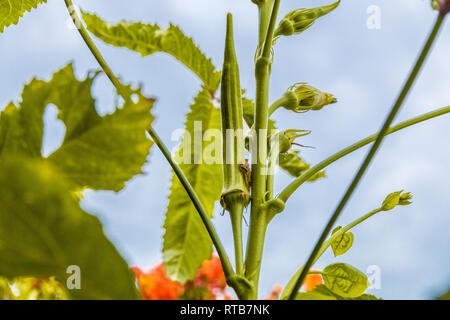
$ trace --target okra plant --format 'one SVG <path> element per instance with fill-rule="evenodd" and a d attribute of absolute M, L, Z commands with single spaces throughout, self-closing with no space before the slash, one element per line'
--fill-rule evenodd
<path fill-rule="evenodd" d="M 271 71 L 277 44 L 289 36 L 299 41 L 303 32 L 311 32 L 310 27 L 338 9 L 341 1 L 319 7 L 295 10 L 284 15 L 279 10 L 281 0 L 251 0 L 259 12 L 258 37 L 254 59 L 255 93 L 250 93 L 241 87 L 239 65 L 235 50 L 234 34 L 239 31 L 233 24 L 232 14 L 227 15 L 223 66 L 219 71 L 182 30 L 172 23 L 166 30 L 155 24 L 121 21 L 108 23 L 85 8 L 80 12 L 70 0 L 65 0 L 66 7 L 81 37 L 101 68 L 80 81 L 75 77 L 72 63 L 57 72 L 49 81 L 34 79 L 24 87 L 20 103 L 10 103 L 0 114 L 0 275 L 10 279 L 22 276 L 47 277 L 65 282 L 68 270 L 82 270 L 82 286 L 78 288 L 76 279 L 66 279 L 78 290 L 69 290 L 68 295 L 76 299 L 135 299 L 139 298 L 133 275 L 125 261 L 105 236 L 98 220 L 81 209 L 79 203 L 84 189 L 120 191 L 133 176 L 139 174 L 154 143 L 174 170 L 164 226 L 163 253 L 165 271 L 170 278 L 181 283 L 193 280 L 202 262 L 210 257 L 214 247 L 220 259 L 227 283 L 239 299 L 257 299 L 265 236 L 270 222 L 284 211 L 290 197 L 305 183 L 322 179 L 328 165 L 367 145 L 371 148 L 305 262 L 285 285 L 280 299 L 378 299 L 365 293 L 369 285 L 367 275 L 346 263 L 334 263 L 319 271 L 312 271 L 311 266 L 329 249 L 337 256 L 345 254 L 352 246 L 354 237 L 350 230 L 373 216 L 411 203 L 412 195 L 407 191 L 388 191 L 385 200 L 379 206 L 345 226 L 335 226 L 336 221 L 359 183 L 384 138 L 388 135 L 418 123 L 449 113 L 449 106 L 391 126 L 393 121 L 413 85 L 450 9 L 450 0 L 433 0 L 431 4 L 436 11 L 436 22 L 398 97 L 379 132 L 355 143 L 313 166 L 306 163 L 292 146 L 305 147 L 300 138 L 311 133 L 304 128 L 284 128 L 276 126 L 271 116 L 282 109 L 299 117 L 306 112 L 319 112 L 338 100 L 332 95 L 304 82 L 293 83 L 274 103 L 269 101 Z M 152 127 L 154 99 L 146 97 L 141 90 L 118 78 L 93 42 L 91 35 L 115 47 L 124 47 L 145 57 L 160 51 L 173 56 L 199 77 L 203 84 L 187 116 L 185 132 L 176 154 L 171 154 Z M 43 130 L 43 114 L 48 104 L 54 104 L 59 110 L 58 116 L 66 126 L 65 138 L 60 148 L 45 158 L 41 153 Z M 105 73 L 116 89 L 121 104 L 113 114 L 102 116 L 97 114 L 91 88 L 99 72 Z M 47 0 L 1 0 L 0 5 L 0 30 L 17 23 L 21 15 Z M 234 259 L 229 258 L 211 220 L 216 201 L 220 203 L 224 215 L 229 216 L 234 240 Z M 273 190 L 277 166 L 293 176 L 293 181 L 282 190 Z M 300 290 L 307 275 L 319 273 L 324 283 L 308 293 Z M 250 211 L 247 240 L 243 238 L 244 210 Z M 208 137 L 211 144 L 201 144 Z"/>

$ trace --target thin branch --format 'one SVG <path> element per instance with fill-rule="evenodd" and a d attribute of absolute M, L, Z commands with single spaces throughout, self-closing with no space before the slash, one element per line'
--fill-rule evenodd
<path fill-rule="evenodd" d="M 298 279 L 297 280 L 293 290 L 290 294 L 289 299 L 295 299 L 297 292 L 300 288 L 308 272 L 311 267 L 315 257 L 332 228 L 360 181 L 381 144 L 384 137 L 388 131 L 391 124 L 398 112 L 416 79 L 433 44 L 442 25 L 445 15 L 439 14 L 432 30 L 425 45 L 422 50 L 401 92 L 383 125 L 373 145 L 361 166 L 329 221 L 311 253 Z"/>
<path fill-rule="evenodd" d="M 324 160 L 308 170 L 292 182 L 279 194 L 278 198 L 286 202 L 299 187 L 304 183 L 308 181 L 311 177 L 336 161 L 376 140 L 377 134 L 374 134 L 363 139 L 343 149 Z M 400 123 L 394 126 L 390 127 L 386 134 L 389 135 L 403 129 L 448 113 L 450 113 L 450 106 L 449 106 L 427 113 L 423 114 Z"/>
<path fill-rule="evenodd" d="M 208 215 L 196 193 L 179 166 L 172 158 L 170 153 L 167 148 L 156 133 L 152 127 L 149 127 L 148 132 L 169 163 L 191 199 L 201 218 L 210 236 L 220 258 L 225 275 L 228 280 L 230 278 L 235 274 L 225 250 Z M 84 41 L 103 70 L 117 90 L 118 93 L 121 94 L 121 84 L 118 78 L 114 74 L 91 39 L 87 31 L 84 27 L 81 19 L 76 12 L 71 0 L 65 0 L 65 3 L 75 25 Z"/>

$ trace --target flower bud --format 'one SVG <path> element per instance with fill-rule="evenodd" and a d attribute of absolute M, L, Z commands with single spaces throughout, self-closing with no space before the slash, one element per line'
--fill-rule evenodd
<path fill-rule="evenodd" d="M 297 101 L 297 105 L 287 104 L 283 105 L 284 108 L 298 113 L 306 112 L 310 110 L 321 110 L 325 106 L 337 102 L 336 98 L 331 94 L 323 92 L 305 83 L 298 83 L 289 88 L 289 92 L 294 93 L 296 97 Z"/>
<path fill-rule="evenodd" d="M 304 147 L 306 147 L 302 145 L 297 143 L 295 143 L 295 139 L 309 134 L 312 132 L 309 130 L 302 130 L 291 129 L 281 132 L 277 133 L 276 139 L 277 138 L 278 138 L 279 148 L 279 153 L 284 153 L 288 152 L 291 148 L 292 144 L 295 144 Z"/>
<path fill-rule="evenodd" d="M 275 38 L 283 35 L 285 36 L 289 36 L 293 34 L 298 34 L 306 30 L 313 24 L 315 20 L 331 12 L 340 4 L 340 0 L 332 4 L 325 6 L 307 9 L 298 9 L 293 11 L 288 14 L 281 20 L 279 25 L 275 31 L 274 36 Z"/>
<path fill-rule="evenodd" d="M 450 12 L 450 0 L 432 0 L 432 5 L 433 9 L 439 10 L 441 14 L 445 15 Z"/>
<path fill-rule="evenodd" d="M 412 196 L 410 192 L 406 192 L 408 193 L 403 193 L 400 197 L 399 205 L 403 205 L 402 206 L 411 204 L 413 202 L 409 201 L 412 199 Z"/>
<path fill-rule="evenodd" d="M 394 192 L 388 195 L 383 202 L 381 208 L 383 211 L 387 211 L 391 210 L 397 206 L 398 205 L 408 205 L 412 203 L 412 202 L 408 200 L 412 199 L 412 195 L 408 192 L 403 194 L 403 190 L 400 191 Z"/>

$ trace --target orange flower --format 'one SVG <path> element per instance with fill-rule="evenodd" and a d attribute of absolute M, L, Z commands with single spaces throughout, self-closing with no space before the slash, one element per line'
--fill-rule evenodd
<path fill-rule="evenodd" d="M 302 287 L 306 292 L 314 290 L 317 286 L 323 283 L 322 276 L 319 274 L 308 274 L 305 279 L 304 283 Z"/>
<path fill-rule="evenodd" d="M 219 257 L 214 254 L 210 260 L 205 260 L 199 269 L 194 280 L 181 284 L 166 277 L 165 270 L 163 264 L 158 265 L 146 273 L 137 267 L 132 267 L 137 279 L 142 298 L 145 300 L 173 300 L 178 299 L 201 300 L 214 300 L 219 299 L 230 300 L 231 298 L 226 292 L 226 282 L 225 278 Z"/>
<path fill-rule="evenodd" d="M 183 285 L 182 285 L 175 281 L 173 281 L 166 277 L 164 267 L 161 263 L 146 273 L 142 272 L 142 270 L 136 267 L 132 267 L 132 270 L 135 272 L 140 290 L 142 298 L 145 300 L 176 300 L 180 294 L 184 291 Z"/>
<path fill-rule="evenodd" d="M 202 264 L 201 268 L 198 271 L 196 277 L 196 282 L 199 283 L 207 284 L 210 289 L 226 289 L 226 280 L 223 271 L 220 259 L 217 255 L 213 254 L 212 259 L 210 260 L 205 260 Z"/>
<path fill-rule="evenodd" d="M 274 287 L 273 287 L 269 297 L 265 299 L 268 300 L 278 300 L 280 295 L 282 291 L 282 286 L 279 284 L 275 284 Z"/>

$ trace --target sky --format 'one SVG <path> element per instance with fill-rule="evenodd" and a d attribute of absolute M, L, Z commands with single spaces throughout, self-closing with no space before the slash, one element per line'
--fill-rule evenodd
<path fill-rule="evenodd" d="M 316 163 L 358 140 L 376 132 L 380 127 L 429 32 L 436 15 L 427 0 L 343 0 L 338 9 L 315 24 L 301 35 L 280 39 L 274 50 L 270 98 L 273 102 L 293 83 L 306 82 L 337 97 L 339 102 L 320 111 L 297 115 L 284 110 L 277 111 L 273 117 L 280 129 L 310 129 L 313 132 L 300 142 L 316 148 L 300 150 L 302 157 L 310 163 Z M 336 258 L 328 251 L 313 267 L 318 270 L 334 262 L 346 262 L 364 271 L 376 269 L 380 275 L 379 287 L 368 292 L 387 299 L 430 299 L 446 291 L 450 286 L 450 194 L 448 165 L 450 161 L 450 116 L 446 115 L 401 131 L 386 138 L 363 180 L 339 219 L 337 224 L 345 224 L 378 207 L 388 193 L 404 189 L 414 194 L 414 204 L 377 215 L 353 230 L 355 241 L 349 252 Z M 255 89 L 253 60 L 257 39 L 257 8 L 250 0 L 79 0 L 74 2 L 86 11 L 96 13 L 108 21 L 128 20 L 159 24 L 164 27 L 173 22 L 191 37 L 219 68 L 222 63 L 226 13 L 233 12 L 237 55 L 240 65 L 242 87 L 253 97 Z M 11 101 L 19 101 L 23 86 L 34 77 L 49 79 L 52 73 L 73 60 L 79 78 L 98 66 L 72 25 L 62 1 L 49 0 L 47 4 L 26 15 L 18 26 L 10 26 L 0 37 L 0 111 Z M 128 262 L 146 269 L 161 261 L 162 228 L 172 172 L 158 149 L 154 147 L 143 170 L 144 174 L 133 178 L 121 192 L 86 191 L 82 206 L 86 211 L 99 217 L 104 225 L 105 232 Z M 284 284 L 306 259 L 367 151 L 366 147 L 329 166 L 326 179 L 303 185 L 288 202 L 285 211 L 274 219 L 268 229 L 261 276 L 260 297 L 267 296 L 275 283 Z M 176 141 L 171 141 L 172 131 L 183 127 L 187 110 L 201 86 L 200 81 L 172 57 L 159 53 L 145 58 L 126 49 L 112 47 L 94 40 L 116 74 L 128 82 L 142 83 L 146 94 L 157 97 L 154 127 L 171 149 L 176 148 Z M 400 121 L 450 104 L 450 27 L 447 21 L 417 82 L 395 121 Z M 56 109 L 51 107 L 46 110 L 43 152 L 46 156 L 57 149 L 63 139 L 64 126 L 56 120 Z M 100 115 L 114 111 L 113 86 L 102 75 L 96 82 L 93 91 Z M 281 0 L 280 16 L 294 9 L 329 4 L 331 0 Z M 229 218 L 219 215 L 220 207 L 216 206 L 214 223 L 232 257 Z M 366 25 L 374 7 L 380 14 L 380 29 L 371 29 Z M 293 179 L 280 171 L 274 182 L 278 192 Z"/>

